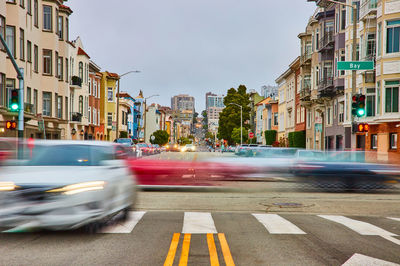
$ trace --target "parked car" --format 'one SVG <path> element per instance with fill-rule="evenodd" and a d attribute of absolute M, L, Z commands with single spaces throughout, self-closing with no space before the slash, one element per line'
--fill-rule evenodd
<path fill-rule="evenodd" d="M 138 143 L 137 145 L 140 149 L 142 153 L 142 155 L 147 156 L 147 155 L 151 155 L 151 148 L 147 145 L 149 144 L 143 143 Z"/>
<path fill-rule="evenodd" d="M 135 144 L 131 138 L 120 138 L 115 140 L 114 139 L 114 143 L 118 143 L 125 146 L 129 149 L 129 155 L 134 157 L 138 157 L 137 150 L 137 148 Z"/>
<path fill-rule="evenodd" d="M 179 152 L 180 150 L 180 149 L 179 145 L 175 143 L 176 144 L 167 144 L 166 147 L 166 151 L 173 152 Z"/>
<path fill-rule="evenodd" d="M 91 141 L 36 141 L 30 152 L 26 153 L 25 160 L 14 161 L 2 168 L 2 174 L 0 178 L 0 228 L 7 228 L 12 231 L 20 231 L 36 229 L 67 230 L 84 227 L 94 232 L 106 221 L 115 215 L 122 212 L 125 219 L 128 215 L 129 210 L 133 203 L 135 188 L 135 176 L 127 169 L 125 161 L 127 157 L 126 150 L 123 146 L 111 143 Z"/>
<path fill-rule="evenodd" d="M 196 151 L 196 147 L 192 144 L 187 144 L 181 148 L 181 151 L 184 152 L 192 152 Z"/>

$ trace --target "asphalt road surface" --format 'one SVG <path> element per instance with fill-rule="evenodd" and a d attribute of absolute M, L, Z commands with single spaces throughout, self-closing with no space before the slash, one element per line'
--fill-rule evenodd
<path fill-rule="evenodd" d="M 42 232 L 11 234 L 0 234 L 0 265 L 259 265 L 400 265 L 400 194 L 395 192 L 363 193 L 328 193 L 305 190 L 290 186 L 279 178 L 266 182 L 234 182 L 230 189 L 178 190 L 143 191 L 139 193 L 135 207 L 128 220 L 124 222 L 114 219 L 97 234 L 89 234 L 77 231 L 73 232 Z M 213 156 L 232 156 L 219 154 L 193 153 L 189 154 L 173 153 L 155 157 L 192 160 Z"/>

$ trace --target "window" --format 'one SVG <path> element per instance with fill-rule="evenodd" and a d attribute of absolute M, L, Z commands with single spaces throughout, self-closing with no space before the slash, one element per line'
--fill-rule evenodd
<path fill-rule="evenodd" d="M 7 45 L 10 50 L 11 54 L 15 57 L 15 27 L 13 26 L 6 26 L 6 43 Z"/>
<path fill-rule="evenodd" d="M 88 123 L 92 123 L 91 118 L 91 107 L 88 107 Z"/>
<path fill-rule="evenodd" d="M 98 111 L 97 114 L 97 124 L 100 125 L 100 111 Z"/>
<path fill-rule="evenodd" d="M 33 113 L 35 114 L 37 113 L 38 99 L 38 92 L 35 88 L 33 96 Z"/>
<path fill-rule="evenodd" d="M 83 63 L 81 62 L 79 62 L 79 76 L 81 79 L 83 83 Z"/>
<path fill-rule="evenodd" d="M 392 112 L 398 112 L 399 93 L 399 89 L 398 85 L 396 86 L 385 87 L 385 112 L 389 113 Z"/>
<path fill-rule="evenodd" d="M 4 37 L 6 33 L 5 18 L 2 16 L 0 16 L 0 34 L 4 39 Z M 3 50 L 4 50 L 4 47 L 0 41 L 0 49 Z"/>
<path fill-rule="evenodd" d="M 85 96 L 85 104 L 84 108 L 85 106 L 84 110 L 84 114 L 87 118 L 88 116 L 88 107 L 89 109 L 88 102 L 88 97 Z"/>
<path fill-rule="evenodd" d="M 113 102 L 113 88 L 109 87 L 108 90 L 108 95 L 107 93 L 108 97 L 108 102 Z"/>
<path fill-rule="evenodd" d="M 306 121 L 307 125 L 307 129 L 311 128 L 311 110 L 307 109 L 306 111 L 307 115 Z"/>
<path fill-rule="evenodd" d="M 27 0 L 27 12 L 30 16 L 32 12 L 32 0 Z"/>
<path fill-rule="evenodd" d="M 38 12 L 38 0 L 34 0 L 34 26 L 38 27 L 38 15 L 39 17 Z"/>
<path fill-rule="evenodd" d="M 43 52 L 43 73 L 47 75 L 52 75 L 52 52 L 53 51 L 44 49 Z"/>
<path fill-rule="evenodd" d="M 7 0 L 8 3 L 14 3 L 15 5 L 16 1 L 14 0 Z"/>
<path fill-rule="evenodd" d="M 51 92 L 43 92 L 43 107 L 42 114 L 45 116 L 51 116 Z"/>
<path fill-rule="evenodd" d="M 376 42 L 375 41 L 376 35 L 374 34 L 368 34 L 367 38 L 366 51 L 366 56 L 369 57 L 375 55 L 376 46 Z"/>
<path fill-rule="evenodd" d="M 376 134 L 372 134 L 371 137 L 371 149 L 376 149 L 377 147 L 377 136 Z"/>
<path fill-rule="evenodd" d="M 8 107 L 10 102 L 11 92 L 11 90 L 15 89 L 15 79 L 6 79 L 6 101 L 5 105 Z"/>
<path fill-rule="evenodd" d="M 69 39 L 69 20 L 66 18 L 65 22 L 66 26 L 66 41 L 70 40 Z"/>
<path fill-rule="evenodd" d="M 83 115 L 83 96 L 81 96 L 83 95 L 79 96 L 79 113 Z"/>
<path fill-rule="evenodd" d="M 38 46 L 36 45 L 34 45 L 34 71 L 37 72 L 38 72 L 38 59 L 39 55 L 38 54 Z"/>
<path fill-rule="evenodd" d="M 341 30 L 345 30 L 346 26 L 346 10 L 343 6 L 342 8 L 341 15 Z"/>
<path fill-rule="evenodd" d="M 377 87 L 376 85 L 377 90 L 376 97 L 376 114 L 380 114 L 381 106 L 381 89 L 380 82 L 377 82 Z"/>
<path fill-rule="evenodd" d="M 400 20 L 395 20 L 397 21 L 388 21 L 387 24 L 387 36 L 386 41 L 387 43 L 386 48 L 386 52 L 389 53 L 395 53 L 400 51 L 400 25 Z"/>
<path fill-rule="evenodd" d="M 66 60 L 65 63 L 65 81 L 67 81 L 68 83 L 69 77 L 69 65 L 68 58 L 64 59 Z"/>
<path fill-rule="evenodd" d="M 397 149 L 397 133 L 391 133 L 390 136 L 390 149 Z"/>
<path fill-rule="evenodd" d="M 378 38 L 377 42 L 378 40 L 377 55 L 379 56 L 381 55 L 382 41 L 382 25 L 381 21 L 378 25 Z"/>
<path fill-rule="evenodd" d="M 20 29 L 20 58 L 21 60 L 25 60 L 25 41 L 24 30 L 22 29 Z"/>
<path fill-rule="evenodd" d="M 375 92 L 375 88 L 367 88 L 366 103 L 366 116 L 369 117 L 375 116 L 375 112 L 376 108 L 375 106 L 376 100 Z"/>
<path fill-rule="evenodd" d="M 65 119 L 68 120 L 68 97 L 65 97 Z"/>
<path fill-rule="evenodd" d="M 58 59 L 59 57 L 58 52 L 55 52 L 55 64 L 54 62 L 55 68 L 55 77 L 59 78 L 57 77 L 59 77 L 58 66 Z"/>
<path fill-rule="evenodd" d="M 27 87 L 26 99 L 26 103 L 31 104 L 31 88 L 29 87 Z"/>
<path fill-rule="evenodd" d="M 107 115 L 107 123 L 109 126 L 112 125 L 112 120 L 113 116 L 112 113 L 109 112 Z"/>
<path fill-rule="evenodd" d="M 275 112 L 274 115 L 274 126 L 278 126 L 278 112 Z"/>
<path fill-rule="evenodd" d="M 64 28 L 63 22 L 63 18 L 64 17 L 60 16 L 58 18 L 58 35 L 60 40 L 63 40 L 63 32 L 64 32 L 63 28 Z"/>
<path fill-rule="evenodd" d="M 0 106 L 6 106 L 5 101 L 6 95 L 5 78 L 5 74 L 1 73 L 0 74 Z"/>
<path fill-rule="evenodd" d="M 32 62 L 32 45 L 30 41 L 27 41 L 27 60 L 28 62 Z"/>
<path fill-rule="evenodd" d="M 92 79 L 90 77 L 89 80 L 88 88 L 89 92 L 89 95 L 91 95 Z"/>
<path fill-rule="evenodd" d="M 52 8 L 51 6 L 43 5 L 43 29 L 46 31 L 52 31 Z"/>
<path fill-rule="evenodd" d="M 62 119 L 62 96 L 58 96 L 57 99 L 57 117 L 60 119 Z"/>
<path fill-rule="evenodd" d="M 345 122 L 344 121 L 344 102 L 340 102 L 339 105 L 339 123 Z"/>
<path fill-rule="evenodd" d="M 326 124 L 329 125 L 331 124 L 331 117 L 332 119 L 331 110 L 333 108 L 329 107 L 327 108 L 326 117 L 327 117 Z"/>
<path fill-rule="evenodd" d="M 58 57 L 57 67 L 57 71 L 59 80 L 63 80 L 63 57 Z"/>
<path fill-rule="evenodd" d="M 25 6 L 25 0 L 20 0 L 20 6 L 24 8 Z"/>

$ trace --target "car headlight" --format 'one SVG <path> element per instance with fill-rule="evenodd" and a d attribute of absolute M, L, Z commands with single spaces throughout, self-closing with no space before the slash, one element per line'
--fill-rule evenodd
<path fill-rule="evenodd" d="M 69 185 L 59 188 L 46 191 L 46 192 L 51 193 L 62 193 L 67 195 L 71 195 L 83 192 L 89 191 L 100 190 L 104 189 L 105 183 L 104 181 L 94 181 L 90 182 L 86 182 Z"/>
<path fill-rule="evenodd" d="M 17 186 L 16 186 L 14 182 L 0 182 L 0 191 L 12 191 L 14 190 L 19 187 Z"/>

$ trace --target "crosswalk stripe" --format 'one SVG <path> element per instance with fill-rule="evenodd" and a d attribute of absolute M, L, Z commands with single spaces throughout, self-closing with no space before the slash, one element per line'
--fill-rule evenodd
<path fill-rule="evenodd" d="M 217 233 L 217 232 L 211 213 L 199 212 L 185 212 L 184 215 L 184 221 L 182 231 L 182 233 L 195 234 Z"/>
<path fill-rule="evenodd" d="M 388 236 L 397 236 L 397 235 L 369 223 L 349 218 L 343 216 L 327 215 L 317 215 L 320 217 L 341 224 L 362 235 L 367 235 Z"/>
<path fill-rule="evenodd" d="M 386 218 L 391 219 L 396 221 L 400 221 L 400 218 L 388 217 Z"/>
<path fill-rule="evenodd" d="M 252 214 L 260 223 L 264 225 L 264 227 L 268 230 L 270 234 L 307 234 L 295 225 L 287 220 L 276 214 Z"/>
<path fill-rule="evenodd" d="M 134 228 L 137 224 L 142 218 L 146 212 L 144 211 L 133 211 L 135 212 L 130 212 L 128 221 L 122 223 L 118 223 L 117 225 L 105 228 L 101 233 L 131 233 Z"/>

